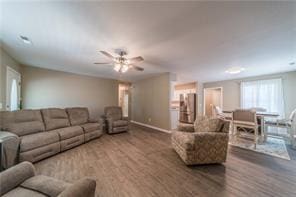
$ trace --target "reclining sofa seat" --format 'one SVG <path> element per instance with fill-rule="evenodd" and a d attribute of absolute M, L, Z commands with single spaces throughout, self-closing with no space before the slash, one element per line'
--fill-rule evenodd
<path fill-rule="evenodd" d="M 45 125 L 45 130 L 49 132 L 50 133 L 58 133 L 60 141 L 60 145 L 61 151 L 64 151 L 81 144 L 84 143 L 84 133 L 82 128 L 78 126 L 70 126 L 70 124 L 67 113 L 65 109 L 54 108 L 51 108 L 47 109 L 43 109 L 41 110 L 43 117 L 43 118 Z"/>
<path fill-rule="evenodd" d="M 53 155 L 60 152 L 60 148 L 59 135 L 57 132 L 45 132 L 45 128 L 41 114 L 40 110 L 18 110 L 20 111 L 7 112 L 3 112 L 2 115 L 3 122 L 2 123 L 2 129 L 13 133 L 20 137 L 21 141 L 19 151 L 20 151 L 19 158 L 20 161 L 29 161 L 34 162 Z"/>
<path fill-rule="evenodd" d="M 99 121 L 94 119 L 90 119 L 88 108 L 78 107 L 74 107 L 76 108 L 66 108 L 66 112 L 67 111 L 70 123 L 73 126 L 80 126 L 83 130 L 84 132 L 85 142 L 89 141 L 95 138 L 100 137 L 103 133 L 103 122 L 101 119 L 99 124 Z"/>
<path fill-rule="evenodd" d="M 32 110 L 4 111 L 0 112 L 0 130 L 11 132 L 18 136 L 20 140 L 19 153 L 19 161 L 26 161 L 35 162 L 51 156 L 79 145 L 92 139 L 100 137 L 103 133 L 103 120 L 100 124 L 97 120 L 91 120 L 89 117 L 89 113 L 87 108 L 69 108 L 65 109 L 53 108 L 47 108 L 49 109 Z"/>

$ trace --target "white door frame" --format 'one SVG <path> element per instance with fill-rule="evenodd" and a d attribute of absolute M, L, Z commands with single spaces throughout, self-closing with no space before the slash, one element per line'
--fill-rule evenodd
<path fill-rule="evenodd" d="M 8 72 L 11 72 L 17 75 L 19 79 L 19 83 L 21 83 L 21 74 L 12 68 L 8 66 L 6 66 L 6 88 L 5 86 L 6 90 L 6 99 L 5 103 L 6 101 L 5 105 L 6 103 L 5 109 L 8 110 L 10 109 L 10 106 L 8 106 L 9 101 L 10 103 L 9 98 L 10 98 L 9 96 L 10 94 L 8 86 L 9 80 L 8 76 Z M 21 97 L 20 92 L 21 94 L 21 89 L 20 84 L 16 84 L 19 86 L 18 89 L 18 98 L 19 96 L 18 104 L 20 103 Z"/>
<path fill-rule="evenodd" d="M 210 87 L 208 88 L 204 88 L 203 93 L 203 114 L 204 116 L 206 112 L 205 108 L 206 110 L 206 105 L 205 107 L 206 101 L 205 96 L 206 90 L 216 89 L 220 89 L 221 91 L 221 96 L 220 101 L 222 109 L 223 107 L 223 87 Z"/>

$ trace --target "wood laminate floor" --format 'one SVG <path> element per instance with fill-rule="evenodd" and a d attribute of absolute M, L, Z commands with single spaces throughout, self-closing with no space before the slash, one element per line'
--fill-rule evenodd
<path fill-rule="evenodd" d="M 289 150 L 292 161 L 288 161 L 242 149 L 233 147 L 230 147 L 227 161 L 224 165 L 207 165 L 188 167 L 184 164 L 172 148 L 170 144 L 170 135 L 168 134 L 138 127 L 134 127 L 129 133 L 125 133 L 114 135 L 105 135 L 100 138 L 39 162 L 35 164 L 38 174 L 48 175 L 65 181 L 72 182 L 86 176 L 94 178 L 97 183 L 97 195 L 105 197 L 114 196 L 123 197 L 127 196 L 132 197 L 161 196 L 178 196 L 182 197 L 191 196 L 246 196 L 250 197 L 261 196 L 272 196 L 279 197 L 296 196 L 296 156 L 295 151 Z"/>

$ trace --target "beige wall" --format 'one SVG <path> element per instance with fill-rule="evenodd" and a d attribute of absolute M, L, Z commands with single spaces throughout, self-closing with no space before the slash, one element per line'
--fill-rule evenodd
<path fill-rule="evenodd" d="M 153 77 L 135 82 L 132 86 L 133 86 L 132 91 L 132 120 L 142 123 L 168 130 L 170 129 L 170 114 L 169 110 L 170 98 L 170 73 L 166 73 L 158 76 Z"/>
<path fill-rule="evenodd" d="M 7 65 L 18 72 L 20 72 L 21 68 L 20 64 L 16 61 L 10 56 L 1 48 L 0 49 L 0 103 L 2 103 L 2 110 L 0 107 L 0 111 L 3 110 L 5 110 L 6 102 L 6 75 Z"/>
<path fill-rule="evenodd" d="M 215 87 L 223 87 L 223 109 L 228 110 L 232 110 L 240 107 L 240 82 L 243 80 L 255 80 L 273 78 L 277 78 L 281 77 L 283 80 L 283 86 L 284 96 L 285 106 L 286 116 L 287 118 L 292 111 L 292 110 L 296 108 L 296 71 L 291 72 L 283 73 L 282 73 L 257 77 L 244 78 L 240 79 L 223 81 L 207 83 L 204 83 L 204 88 Z"/>
<path fill-rule="evenodd" d="M 81 75 L 72 74 L 68 73 L 26 66 L 23 66 L 22 72 L 23 76 L 22 88 L 23 102 L 23 108 L 35 108 L 58 107 L 62 108 L 67 107 L 81 106 L 90 108 L 90 114 L 97 117 L 103 114 L 103 110 L 105 106 L 114 105 L 118 105 L 118 81 L 110 79 L 106 79 Z"/>

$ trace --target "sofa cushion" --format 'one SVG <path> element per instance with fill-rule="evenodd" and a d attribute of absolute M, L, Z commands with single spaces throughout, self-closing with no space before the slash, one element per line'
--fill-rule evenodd
<path fill-rule="evenodd" d="M 87 124 L 80 125 L 86 133 L 91 132 L 96 130 L 100 130 L 100 124 L 98 123 L 85 123 Z"/>
<path fill-rule="evenodd" d="M 0 173 L 0 196 L 1 196 L 19 185 L 20 184 L 27 179 L 32 177 L 35 175 L 35 171 L 34 167 L 31 163 L 27 162 L 23 162 L 19 164 L 11 167 L 4 171 Z"/>
<path fill-rule="evenodd" d="M 117 127 L 126 126 L 128 125 L 128 121 L 126 120 L 118 120 L 113 122 L 113 127 Z"/>
<path fill-rule="evenodd" d="M 43 109 L 41 110 L 43 117 L 45 125 L 45 129 L 48 130 L 53 130 L 55 129 L 62 128 L 70 126 L 70 122 L 69 121 L 68 116 L 65 109 L 54 108 L 51 108 L 47 109 Z"/>
<path fill-rule="evenodd" d="M 49 196 L 57 196 L 64 190 L 68 187 L 72 185 L 63 181 L 59 180 L 49 177 L 41 175 L 37 175 L 28 179 L 21 184 L 22 187 L 36 191 L 45 194 Z"/>
<path fill-rule="evenodd" d="M 194 128 L 195 132 L 213 132 L 220 131 L 223 125 L 223 120 L 222 120 L 218 118 L 209 117 L 205 116 L 200 116 L 198 117 L 197 117 L 194 123 Z"/>
<path fill-rule="evenodd" d="M 48 132 L 53 133 L 58 133 L 60 137 L 61 140 L 63 140 L 71 138 L 77 136 L 82 135 L 84 134 L 82 128 L 78 126 L 71 126 L 73 127 L 69 127 L 53 130 Z"/>
<path fill-rule="evenodd" d="M 35 191 L 21 187 L 18 187 L 14 189 L 3 195 L 2 197 L 16 197 L 20 196 L 25 197 L 48 197 L 48 196 L 36 191 Z"/>
<path fill-rule="evenodd" d="M 75 108 L 67 108 L 66 110 L 68 114 L 70 122 L 72 126 L 84 124 L 88 122 L 89 117 L 89 113 L 87 108 L 77 107 Z"/>
<path fill-rule="evenodd" d="M 42 117 L 40 111 L 41 110 L 17 110 L 19 111 L 6 112 L 2 112 L 2 125 L 3 129 L 11 132 L 17 134 L 15 135 L 21 136 L 30 134 L 40 132 L 45 130 Z"/>
<path fill-rule="evenodd" d="M 39 147 L 45 146 L 56 142 L 59 142 L 59 134 L 55 132 L 42 132 L 40 133 L 32 134 L 21 137 L 20 152 L 23 152 L 38 148 Z"/>
<path fill-rule="evenodd" d="M 73 184 L 69 187 L 68 187 L 57 197 L 80 197 L 84 196 L 86 197 L 95 196 L 96 185 L 96 181 L 88 178 L 83 179 L 79 180 Z"/>

